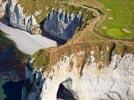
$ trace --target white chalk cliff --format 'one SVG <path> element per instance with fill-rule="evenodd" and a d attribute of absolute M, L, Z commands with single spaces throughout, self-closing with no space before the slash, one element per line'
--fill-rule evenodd
<path fill-rule="evenodd" d="M 34 34 L 38 33 L 38 31 L 39 31 L 37 27 L 38 27 L 38 25 L 34 16 L 33 15 L 29 16 L 27 16 L 23 13 L 23 9 L 20 4 L 17 4 L 16 0 L 8 0 L 8 10 L 10 11 L 8 11 L 10 22 L 10 23 L 13 27 L 21 29 L 25 31 L 27 31 Z"/>
<path fill-rule="evenodd" d="M 52 69 L 51 73 L 48 74 L 44 73 L 44 75 L 46 75 L 45 79 L 41 93 L 41 100 L 57 100 L 57 94 L 60 84 L 62 84 L 72 93 L 74 98 L 72 99 L 63 98 L 59 98 L 59 99 L 68 100 L 114 100 L 134 100 L 134 55 L 130 54 L 125 54 L 122 58 L 120 55 L 116 55 L 116 54 L 112 56 L 112 60 L 110 64 L 101 70 L 98 69 L 98 63 L 95 62 L 95 58 L 92 52 L 91 53 L 88 58 L 86 63 L 83 68 L 81 75 L 80 74 L 81 69 L 78 67 L 79 61 L 78 59 L 82 58 L 85 52 L 81 52 L 77 54 L 73 54 L 69 57 L 66 56 L 53 66 Z M 73 65 L 70 64 L 72 61 Z M 69 80 L 70 78 L 70 81 L 66 81 Z"/>
<path fill-rule="evenodd" d="M 6 10 L 6 6 L 8 1 L 5 0 L 5 1 L 0 0 L 0 20 L 3 16 L 4 17 Z"/>
<path fill-rule="evenodd" d="M 72 14 L 67 13 L 64 11 L 61 10 L 63 9 L 59 9 L 58 11 L 53 10 L 48 14 L 47 18 L 44 22 L 43 28 L 44 26 L 44 31 L 48 32 L 51 35 L 63 40 L 67 40 L 71 38 L 75 32 L 78 27 L 79 29 L 82 25 L 83 20 L 82 16 L 80 12 L 78 14 L 70 13 Z"/>
<path fill-rule="evenodd" d="M 60 9 L 58 11 L 53 9 L 53 10 L 49 12 L 47 18 L 46 16 L 46 20 L 43 23 L 43 30 L 53 37 L 58 38 L 56 39 L 66 40 L 70 39 L 73 35 L 77 29 L 81 28 L 81 27 L 83 23 L 83 18 L 81 12 L 75 13 L 68 13 Z M 34 15 L 31 15 L 27 16 L 28 14 L 26 15 L 23 10 L 23 6 L 22 8 L 20 3 L 19 5 L 18 2 L 15 0 L 7 0 L 7 1 L 2 3 L 0 6 L 0 11 L 1 13 L 0 18 L 2 18 L 6 12 L 7 15 L 6 15 L 9 19 L 9 21 L 10 25 L 16 28 L 18 28 L 25 31 L 29 32 L 33 34 L 37 34 L 41 32 L 40 25 L 38 24 Z M 45 17 L 44 18 L 45 20 Z"/>

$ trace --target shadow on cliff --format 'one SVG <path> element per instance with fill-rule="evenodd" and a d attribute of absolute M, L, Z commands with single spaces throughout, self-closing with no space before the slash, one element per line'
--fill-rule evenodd
<path fill-rule="evenodd" d="M 40 28 L 42 32 L 42 36 L 44 36 L 48 38 L 56 41 L 58 45 L 62 45 L 66 43 L 67 41 L 60 39 L 55 36 L 50 34 L 44 30 L 43 25 L 46 20 L 46 18 L 41 22 L 40 23 Z"/>
<path fill-rule="evenodd" d="M 57 98 L 59 99 L 70 100 L 75 100 L 72 93 L 67 89 L 65 88 L 63 84 L 60 84 L 57 94 Z"/>

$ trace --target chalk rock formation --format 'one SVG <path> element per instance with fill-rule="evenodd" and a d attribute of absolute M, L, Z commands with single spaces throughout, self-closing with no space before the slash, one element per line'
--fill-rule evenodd
<path fill-rule="evenodd" d="M 17 4 L 15 0 L 10 0 L 8 1 L 9 15 L 10 23 L 13 27 L 21 29 L 25 31 L 27 31 L 34 34 L 37 33 L 39 32 L 37 31 L 39 31 L 37 27 L 38 27 L 38 25 L 34 16 L 33 15 L 29 16 L 25 16 L 24 12 L 23 14 L 23 9 L 20 4 Z"/>
<path fill-rule="evenodd" d="M 63 58 L 53 66 L 52 65 L 52 70 L 51 72 L 47 74 L 47 72 L 44 73 L 45 79 L 41 93 L 40 98 L 41 96 L 41 100 L 57 100 L 57 97 L 59 100 L 63 99 L 64 100 L 102 100 L 134 100 L 134 94 L 133 96 L 134 90 L 134 55 L 130 54 L 126 54 L 122 57 L 119 55 L 115 54 L 112 56 L 112 60 L 110 64 L 108 66 L 101 69 L 102 70 L 98 69 L 98 66 L 100 62 L 98 64 L 95 60 L 94 54 L 91 52 L 87 60 L 87 61 L 82 68 L 78 67 L 81 62 L 80 61 L 81 58 L 84 57 L 84 53 L 82 50 L 80 53 L 74 54 L 68 57 L 66 56 Z M 61 95 L 58 94 L 59 91 Z"/>
<path fill-rule="evenodd" d="M 75 14 L 72 13 L 72 14 L 67 13 L 63 11 L 61 9 L 57 11 L 56 10 L 52 10 L 48 15 L 46 20 L 45 21 L 43 27 L 44 25 L 44 31 L 45 31 L 49 34 L 63 40 L 67 40 L 71 38 L 75 32 L 78 27 L 81 27 L 83 20 L 81 13 Z"/>
<path fill-rule="evenodd" d="M 0 19 L 5 15 L 7 2 L 9 1 L 6 0 L 4 1 L 0 0 Z"/>
<path fill-rule="evenodd" d="M 39 97 L 40 99 L 40 93 L 43 85 L 44 79 L 43 74 L 38 70 L 32 69 L 32 66 L 31 63 L 27 64 L 26 68 L 25 66 L 25 69 L 26 84 L 28 84 L 25 86 L 26 90 L 30 91 L 29 92 L 27 96 L 27 97 L 22 95 L 22 100 L 38 100 Z M 23 92 L 26 92 L 24 89 Z"/>

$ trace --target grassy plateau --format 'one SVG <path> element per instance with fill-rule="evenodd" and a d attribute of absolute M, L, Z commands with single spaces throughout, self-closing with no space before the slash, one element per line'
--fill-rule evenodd
<path fill-rule="evenodd" d="M 100 24 L 98 28 L 101 33 L 105 36 L 110 37 L 116 39 L 134 39 L 134 16 L 133 18 L 134 14 L 134 0 L 96 0 L 99 2 L 103 5 L 102 8 L 103 12 L 104 10 L 106 17 L 105 15 L 104 21 Z"/>

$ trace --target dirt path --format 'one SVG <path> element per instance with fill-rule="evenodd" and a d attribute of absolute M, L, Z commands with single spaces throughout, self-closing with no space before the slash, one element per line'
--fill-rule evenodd
<path fill-rule="evenodd" d="M 94 12 L 96 16 L 96 18 L 92 19 L 92 20 L 88 26 L 89 30 L 92 31 L 93 31 L 96 24 L 101 18 L 100 15 L 97 10 L 93 9 L 94 8 L 87 7 L 83 5 L 78 4 L 74 3 L 76 4 L 72 3 L 69 3 L 67 4 L 72 5 L 78 7 L 83 7 L 81 8 L 87 9 Z"/>

